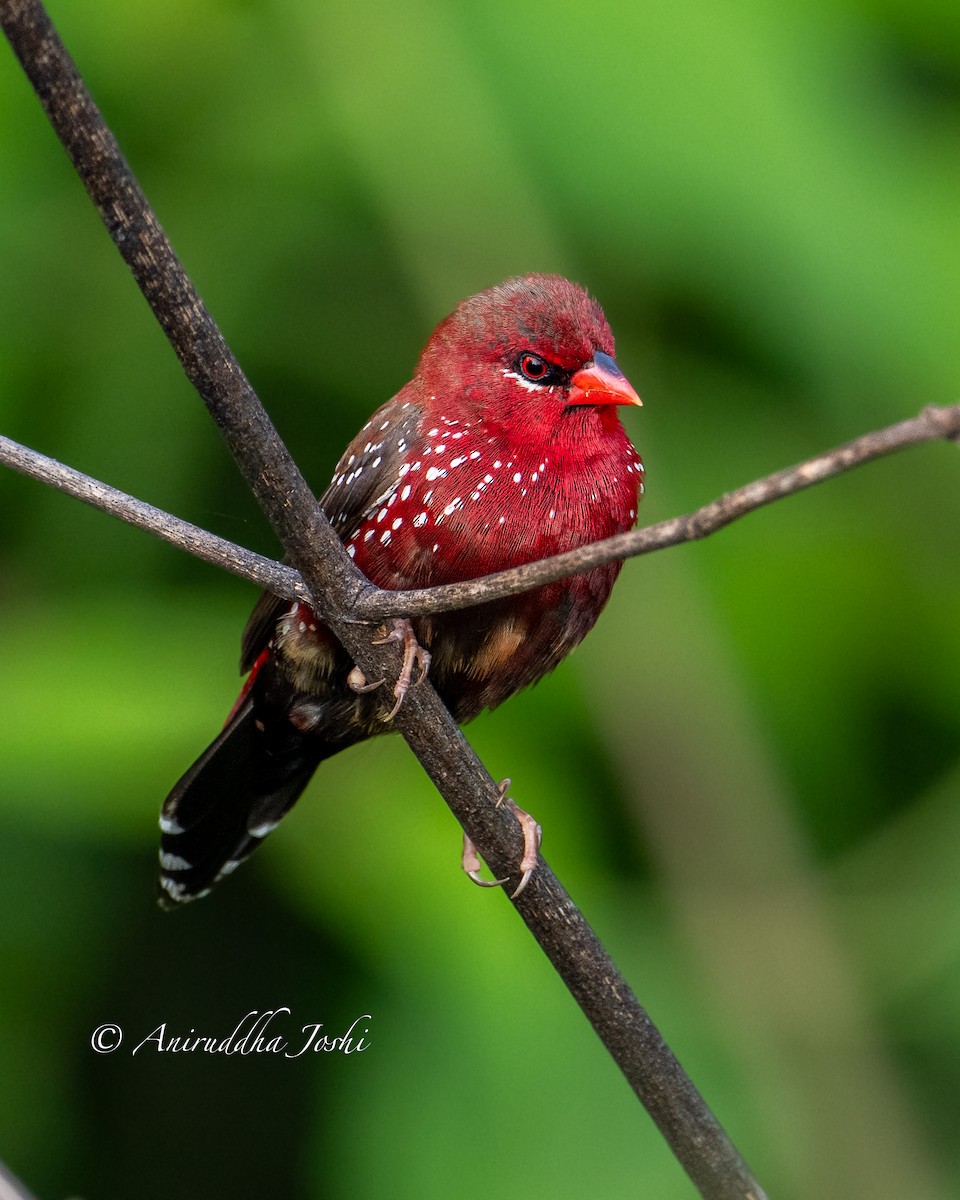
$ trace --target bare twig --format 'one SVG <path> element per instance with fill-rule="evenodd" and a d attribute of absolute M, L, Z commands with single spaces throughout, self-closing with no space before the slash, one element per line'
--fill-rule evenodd
<path fill-rule="evenodd" d="M 297 571 L 218 537 L 20 444 L 0 434 L 0 462 L 21 473 L 57 489 L 96 508 L 153 534 L 204 561 L 232 572 L 286 598 L 309 600 L 309 595 Z"/>
<path fill-rule="evenodd" d="M 412 616 L 464 608 L 511 595 L 614 561 L 634 557 L 706 537 L 757 509 L 887 455 L 932 440 L 960 440 L 960 405 L 925 407 L 917 416 L 863 435 L 825 453 L 745 485 L 692 512 L 555 556 L 477 579 L 432 588 L 386 591 L 365 580 L 356 591 L 345 618 L 360 622 L 379 621 L 392 616 Z M 310 596 L 297 572 L 221 539 L 97 481 L 0 435 L 0 461 L 158 536 L 208 562 L 219 565 L 286 598 L 302 599 Z"/>
<path fill-rule="evenodd" d="M 387 592 L 369 585 L 360 592 L 351 612 L 356 619 L 382 619 L 390 614 L 411 616 L 461 608 L 523 591 L 619 559 L 625 559 L 704 538 L 757 509 L 884 456 L 920 443 L 937 440 L 960 440 L 960 403 L 949 406 L 927 406 L 915 417 L 863 435 L 828 452 L 745 485 L 688 514 L 680 516 L 561 554 L 479 579 L 427 589 Z"/>

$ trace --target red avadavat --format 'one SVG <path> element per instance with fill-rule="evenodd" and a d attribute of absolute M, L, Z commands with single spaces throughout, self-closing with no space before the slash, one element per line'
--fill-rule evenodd
<path fill-rule="evenodd" d="M 560 276 L 529 275 L 508 281 L 463 301 L 429 338 L 412 381 L 373 415 L 345 452 L 320 503 L 358 566 L 378 586 L 389 589 L 425 587 L 470 579 L 553 555 L 628 530 L 635 523 L 643 466 L 618 418 L 616 405 L 641 403 L 614 361 L 614 340 L 601 309 L 585 291 Z M 197 898 L 246 858 L 297 800 L 321 761 L 362 739 L 387 731 L 413 672 L 429 667 L 430 680 L 459 723 L 467 721 L 551 672 L 594 625 L 621 569 L 618 562 L 507 599 L 396 624 L 388 633 L 405 641 L 405 672 L 396 688 L 368 686 L 341 646 L 307 606 L 262 595 L 243 637 L 242 668 L 251 674 L 222 732 L 174 787 L 161 813 L 161 903 L 168 907 Z"/>

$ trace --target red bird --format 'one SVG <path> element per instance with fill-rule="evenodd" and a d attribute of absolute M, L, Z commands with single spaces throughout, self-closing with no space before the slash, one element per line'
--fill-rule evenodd
<path fill-rule="evenodd" d="M 419 588 L 476 578 L 578 547 L 632 528 L 643 487 L 642 461 L 621 425 L 614 406 L 641 402 L 613 359 L 614 339 L 600 307 L 584 290 L 559 276 L 532 274 L 505 282 L 464 301 L 432 332 L 412 380 L 372 416 L 343 455 L 320 503 L 359 568 L 378 586 L 391 589 Z M 241 669 L 251 674 L 222 732 L 174 787 L 161 813 L 160 902 L 165 908 L 200 897 L 248 856 L 298 799 L 322 759 L 388 728 L 405 689 L 365 688 L 349 656 L 308 606 L 263 594 L 243 636 Z M 417 642 L 429 656 L 431 681 L 458 722 L 465 722 L 551 672 L 597 621 L 622 564 L 612 563 L 516 596 L 459 611 L 418 617 L 411 624 Z"/>

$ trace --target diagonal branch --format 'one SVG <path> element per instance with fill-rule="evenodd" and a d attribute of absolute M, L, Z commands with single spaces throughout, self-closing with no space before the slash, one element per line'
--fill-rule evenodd
<path fill-rule="evenodd" d="M 747 484 L 690 513 L 489 576 L 432 588 L 387 591 L 365 580 L 356 592 L 346 618 L 358 622 L 372 622 L 395 616 L 414 616 L 463 608 L 515 594 L 612 561 L 634 557 L 706 537 L 759 508 L 885 456 L 922 443 L 937 440 L 960 441 L 960 403 L 949 406 L 926 406 L 917 416 L 861 436 L 820 455 Z M 0 435 L 0 462 L 150 532 L 208 562 L 223 567 L 288 599 L 309 599 L 309 594 L 297 572 L 213 535 Z"/>
<path fill-rule="evenodd" d="M 91 506 L 151 533 L 206 562 L 223 568 L 288 599 L 309 599 L 309 595 L 297 571 L 223 539 L 18 443 L 0 433 L 0 462 L 29 477 L 49 485 Z"/>
<path fill-rule="evenodd" d="M 616 560 L 630 558 L 707 537 L 757 509 L 884 456 L 923 442 L 942 440 L 960 441 L 960 403 L 949 406 L 927 406 L 915 417 L 866 434 L 825 453 L 745 485 L 688 514 L 619 535 L 561 554 L 479 579 L 427 589 L 387 592 L 370 585 L 361 592 L 351 612 L 356 619 L 381 619 L 388 615 L 416 616 L 425 613 L 451 610 L 514 594 Z"/>

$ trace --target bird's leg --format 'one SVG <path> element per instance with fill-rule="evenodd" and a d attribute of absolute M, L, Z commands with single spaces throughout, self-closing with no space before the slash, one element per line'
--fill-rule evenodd
<path fill-rule="evenodd" d="M 409 689 L 422 681 L 427 675 L 431 659 L 430 653 L 419 645 L 410 620 L 396 617 L 383 637 L 373 642 L 374 645 L 382 645 L 399 641 L 403 646 L 403 661 L 401 671 L 393 690 L 396 702 L 389 714 L 383 718 L 385 722 L 391 721 L 399 710 Z M 415 666 L 419 668 L 419 675 L 414 682 L 413 675 Z"/>
<path fill-rule="evenodd" d="M 504 779 L 499 785 L 499 794 L 495 805 L 499 807 L 505 802 L 513 813 L 521 827 L 524 837 L 524 852 L 520 865 L 521 879 L 510 899 L 515 899 L 525 888 L 537 865 L 539 850 L 542 838 L 542 829 L 538 822 L 507 795 L 512 780 Z M 488 887 L 499 886 L 507 882 L 507 879 L 486 881 L 479 877 L 481 863 L 475 845 L 465 832 L 462 859 L 463 869 L 471 880 L 479 886 Z"/>

